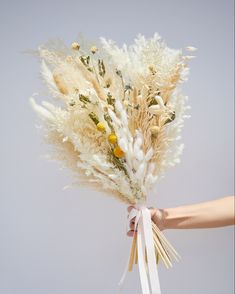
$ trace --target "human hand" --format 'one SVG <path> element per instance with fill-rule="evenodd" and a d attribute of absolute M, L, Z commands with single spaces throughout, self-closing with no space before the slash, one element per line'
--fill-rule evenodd
<path fill-rule="evenodd" d="M 151 208 L 147 208 L 150 210 L 152 222 L 153 221 L 161 231 L 165 229 L 164 226 L 164 222 L 163 215 L 164 217 L 163 209 L 158 209 L 153 207 L 149 207 Z M 129 223 L 130 230 L 127 232 L 127 236 L 132 237 L 133 237 L 134 233 L 135 217 L 130 220 L 130 225 Z M 135 207 L 133 206 L 128 206 L 127 211 L 128 209 L 128 213 Z"/>

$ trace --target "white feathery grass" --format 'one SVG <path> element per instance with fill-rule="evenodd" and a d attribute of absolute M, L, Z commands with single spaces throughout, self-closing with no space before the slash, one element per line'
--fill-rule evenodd
<path fill-rule="evenodd" d="M 57 101 L 50 102 L 43 100 L 40 106 L 33 97 L 29 99 L 31 105 L 43 122 L 42 126 L 45 142 L 54 146 L 51 158 L 61 161 L 65 167 L 69 168 L 74 172 L 75 180 L 70 186 L 84 185 L 101 190 L 128 204 L 135 204 L 146 201 L 146 197 L 158 179 L 163 176 L 168 168 L 180 162 L 180 156 L 183 150 L 180 133 L 185 119 L 189 117 L 186 112 L 189 108 L 187 104 L 187 97 L 181 92 L 181 84 L 188 79 L 189 71 L 188 62 L 195 57 L 183 54 L 181 50 L 170 49 L 156 32 L 151 39 L 139 34 L 132 45 L 119 47 L 115 42 L 101 37 L 96 50 L 91 51 L 91 43 L 83 38 L 69 49 L 61 43 L 39 46 L 38 55 L 41 62 L 41 75 L 53 97 L 59 97 L 62 104 L 58 105 Z M 185 49 L 190 52 L 196 51 L 195 47 L 189 46 Z"/>

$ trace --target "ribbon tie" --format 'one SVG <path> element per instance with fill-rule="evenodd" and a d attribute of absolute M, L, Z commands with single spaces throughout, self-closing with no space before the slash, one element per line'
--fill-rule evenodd
<path fill-rule="evenodd" d="M 138 263 L 142 292 L 144 294 L 161 294 L 161 292 L 158 274 L 154 244 L 153 237 L 152 226 L 151 213 L 149 209 L 145 206 L 135 206 L 129 214 L 128 219 L 128 225 L 131 220 L 135 217 L 135 221 L 134 230 L 137 231 L 137 243 Z M 128 260 L 127 265 L 121 278 L 119 282 L 119 286 L 121 287 L 128 271 L 129 259 Z M 145 257 L 145 250 L 146 248 L 147 262 L 146 264 Z"/>

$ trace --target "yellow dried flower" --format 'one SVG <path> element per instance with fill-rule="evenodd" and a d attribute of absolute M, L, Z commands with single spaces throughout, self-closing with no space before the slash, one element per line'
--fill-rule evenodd
<path fill-rule="evenodd" d="M 102 132 L 105 132 L 105 127 L 103 123 L 101 122 L 100 122 L 96 125 L 98 130 Z"/>
<path fill-rule="evenodd" d="M 125 154 L 124 153 L 120 147 L 121 146 L 118 146 L 114 148 L 113 152 L 116 157 L 120 158 L 124 157 Z"/>
<path fill-rule="evenodd" d="M 115 144 L 117 141 L 117 136 L 115 134 L 111 133 L 108 137 L 108 141 L 112 144 Z"/>
<path fill-rule="evenodd" d="M 90 50 L 94 55 L 98 50 L 99 49 L 95 46 L 92 46 Z"/>
<path fill-rule="evenodd" d="M 73 42 L 71 46 L 72 49 L 75 50 L 79 50 L 80 49 L 80 45 L 76 42 Z"/>

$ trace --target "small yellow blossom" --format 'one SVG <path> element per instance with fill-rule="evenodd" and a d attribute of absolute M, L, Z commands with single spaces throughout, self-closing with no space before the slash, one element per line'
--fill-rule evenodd
<path fill-rule="evenodd" d="M 103 123 L 101 122 L 100 122 L 96 125 L 98 130 L 102 132 L 105 132 L 105 127 Z"/>
<path fill-rule="evenodd" d="M 124 153 L 120 147 L 121 146 L 116 146 L 118 147 L 115 147 L 113 151 L 115 156 L 119 158 L 125 157 L 124 156 L 125 154 Z"/>
<path fill-rule="evenodd" d="M 115 134 L 111 133 L 108 137 L 108 141 L 112 144 L 115 144 L 117 141 L 117 136 Z"/>

